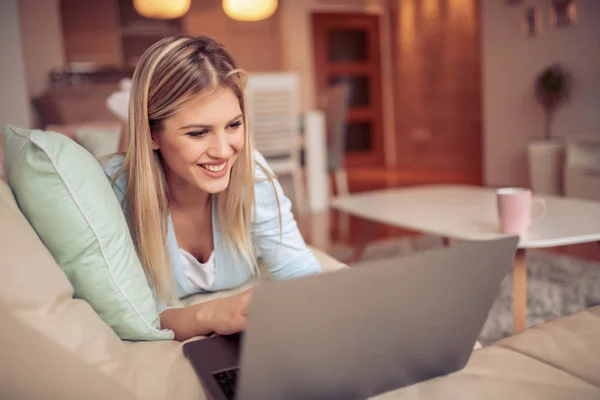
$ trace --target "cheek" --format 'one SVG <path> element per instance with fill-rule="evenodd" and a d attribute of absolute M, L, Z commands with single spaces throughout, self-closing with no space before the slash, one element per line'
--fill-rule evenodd
<path fill-rule="evenodd" d="M 244 131 L 240 129 L 240 131 L 232 135 L 230 140 L 230 144 L 233 149 L 235 149 L 236 152 L 240 152 L 244 146 L 245 142 L 245 136 Z"/>
<path fill-rule="evenodd" d="M 180 166 L 188 164 L 195 161 L 198 157 L 198 153 L 203 151 L 197 147 L 202 147 L 200 143 L 182 141 L 174 142 L 176 141 L 164 144 L 161 148 L 162 155 L 165 160 L 172 168 L 176 169 Z"/>

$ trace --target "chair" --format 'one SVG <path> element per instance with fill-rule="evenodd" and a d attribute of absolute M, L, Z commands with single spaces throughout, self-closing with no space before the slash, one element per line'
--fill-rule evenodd
<path fill-rule="evenodd" d="M 253 135 L 255 147 L 266 159 L 274 173 L 278 175 L 291 175 L 295 201 L 295 205 L 299 211 L 305 211 L 305 192 L 302 178 L 300 124 L 300 105 L 299 78 L 297 74 L 285 72 L 286 73 L 249 73 L 245 91 L 249 128 Z"/>
<path fill-rule="evenodd" d="M 328 166 L 329 172 L 333 174 L 335 182 L 335 188 L 337 196 L 349 194 L 347 176 L 344 163 L 344 159 L 346 143 L 346 115 L 349 107 L 350 97 L 350 84 L 346 81 L 341 81 L 327 89 L 321 100 L 320 108 L 325 113 L 327 135 L 328 161 Z"/>
<path fill-rule="evenodd" d="M 600 201 L 600 138 L 595 137 L 577 137 L 569 139 L 566 146 L 564 172 L 564 182 L 565 196 L 590 200 Z"/>
<path fill-rule="evenodd" d="M 348 181 L 344 161 L 347 133 L 346 115 L 349 107 L 350 99 L 350 84 L 346 81 L 342 81 L 327 88 L 324 94 L 320 99 L 319 107 L 323 112 L 325 116 L 325 120 L 327 140 L 327 151 L 328 169 L 329 173 L 333 175 L 335 196 L 343 196 L 349 194 Z M 341 240 L 347 240 L 349 237 L 350 225 L 350 216 L 345 213 L 339 213 L 339 232 Z"/>

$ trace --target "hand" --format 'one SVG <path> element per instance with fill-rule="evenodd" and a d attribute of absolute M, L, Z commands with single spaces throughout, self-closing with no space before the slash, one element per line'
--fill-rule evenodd
<path fill-rule="evenodd" d="M 237 333 L 243 331 L 246 325 L 248 314 L 248 310 L 252 294 L 251 290 L 247 290 L 236 295 L 224 298 L 209 301 L 201 304 L 196 313 L 196 320 L 203 326 L 208 326 L 216 333 L 222 335 L 227 335 Z"/>

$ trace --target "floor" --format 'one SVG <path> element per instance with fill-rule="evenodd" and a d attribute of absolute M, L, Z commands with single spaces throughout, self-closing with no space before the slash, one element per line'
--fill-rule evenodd
<path fill-rule="evenodd" d="M 363 233 L 365 229 L 374 229 L 374 240 L 382 240 L 410 235 L 419 235 L 419 233 L 383 224 L 369 222 L 360 218 L 346 215 L 334 210 L 330 210 L 324 213 L 302 214 L 296 213 L 296 218 L 300 229 L 307 243 L 325 251 L 333 246 L 342 245 L 355 249 L 359 246 L 364 236 Z M 463 173 L 454 173 L 450 171 L 412 171 L 370 167 L 371 168 L 355 168 L 347 171 L 350 193 L 354 192 L 415 185 L 449 183 L 459 183 L 477 184 L 479 177 Z M 578 245 L 560 247 L 544 250 L 552 252 L 572 255 L 589 261 L 600 261 L 600 243 L 590 243 Z M 342 229 L 345 223 L 349 229 Z M 345 236 L 343 232 L 349 232 Z"/>

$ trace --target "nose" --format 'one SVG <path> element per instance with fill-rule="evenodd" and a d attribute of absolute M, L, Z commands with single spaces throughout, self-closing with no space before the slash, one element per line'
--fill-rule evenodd
<path fill-rule="evenodd" d="M 232 156 L 234 152 L 232 147 L 229 142 L 229 138 L 226 132 L 222 131 L 212 135 L 212 142 L 210 147 L 207 152 L 210 157 L 218 159 L 226 159 Z"/>

